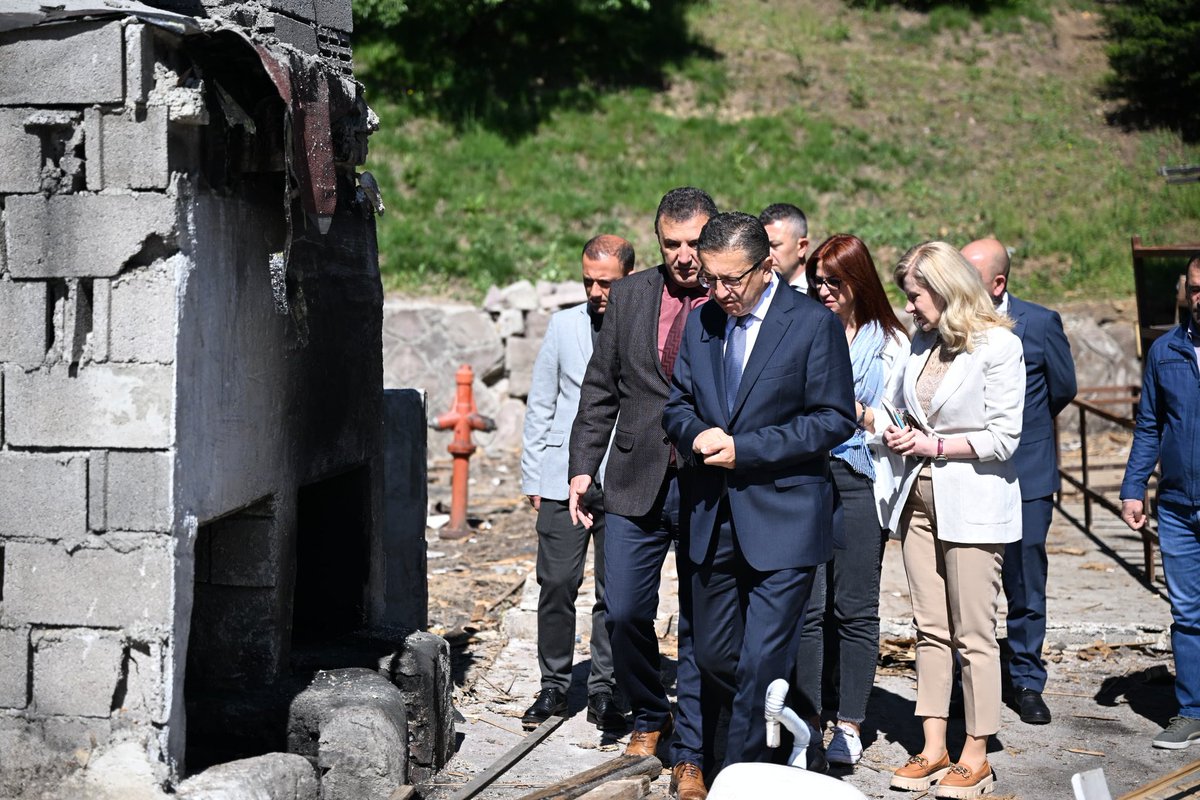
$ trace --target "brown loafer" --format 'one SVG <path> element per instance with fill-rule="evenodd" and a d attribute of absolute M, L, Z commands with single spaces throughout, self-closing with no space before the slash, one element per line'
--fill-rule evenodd
<path fill-rule="evenodd" d="M 680 762 L 673 767 L 670 788 L 671 795 L 679 800 L 706 800 L 708 793 L 701 770 L 697 765 L 687 762 Z"/>
<path fill-rule="evenodd" d="M 979 797 L 994 791 L 995 777 L 989 763 L 985 760 L 979 768 L 974 770 L 964 764 L 958 763 L 952 766 L 948 772 L 933 789 L 933 796 L 937 798 L 953 798 L 960 800 Z"/>
<path fill-rule="evenodd" d="M 912 756 L 905 765 L 895 771 L 890 783 L 890 788 L 911 791 L 927 791 L 931 784 L 942 779 L 951 769 L 951 763 L 947 752 L 939 759 L 932 763 L 926 758 L 919 754 Z"/>
<path fill-rule="evenodd" d="M 635 729 L 632 733 L 624 754 L 642 757 L 655 755 L 661 741 L 669 737 L 673 729 L 673 719 L 669 714 L 662 728 L 655 730 L 644 731 Z"/>

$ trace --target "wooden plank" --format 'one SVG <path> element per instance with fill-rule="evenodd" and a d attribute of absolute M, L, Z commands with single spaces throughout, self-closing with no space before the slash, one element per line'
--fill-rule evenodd
<path fill-rule="evenodd" d="M 552 716 L 532 731 L 519 743 L 499 758 L 489 767 L 452 795 L 450 800 L 469 800 L 493 782 L 523 758 L 564 722 L 563 717 Z"/>
<path fill-rule="evenodd" d="M 1188 795 L 1175 793 L 1195 786 L 1194 780 L 1200 779 L 1200 761 L 1196 761 L 1136 789 L 1132 792 L 1121 796 L 1117 800 L 1151 800 L 1158 796 L 1165 798 L 1178 796 L 1182 797 Z M 1169 790 L 1173 794 L 1161 794 L 1163 790 Z"/>
<path fill-rule="evenodd" d="M 607 782 L 647 775 L 651 780 L 662 772 L 662 764 L 655 756 L 642 757 L 623 755 L 533 793 L 523 796 L 518 800 L 572 800 L 581 796 Z"/>

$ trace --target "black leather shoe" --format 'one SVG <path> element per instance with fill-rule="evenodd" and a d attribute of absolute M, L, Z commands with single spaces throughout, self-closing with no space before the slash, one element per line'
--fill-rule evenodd
<path fill-rule="evenodd" d="M 603 731 L 625 730 L 628 725 L 624 714 L 611 693 L 607 692 L 597 692 L 589 697 L 588 704 L 587 721 Z"/>
<path fill-rule="evenodd" d="M 530 728 L 538 726 L 552 716 L 561 715 L 567 711 L 567 699 L 565 694 L 556 688 L 545 688 L 539 692 L 535 701 L 526 711 L 521 719 L 523 725 Z"/>
<path fill-rule="evenodd" d="M 1022 722 L 1035 725 L 1047 724 L 1051 722 L 1051 712 L 1043 700 L 1040 692 L 1025 688 L 1016 688 L 1013 695 L 1013 703 Z"/>

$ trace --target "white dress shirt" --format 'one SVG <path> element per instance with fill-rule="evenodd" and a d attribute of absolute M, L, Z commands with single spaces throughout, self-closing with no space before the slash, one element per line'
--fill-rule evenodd
<path fill-rule="evenodd" d="M 772 271 L 769 284 L 751 311 L 744 327 L 746 336 L 742 366 L 743 372 L 755 344 L 760 326 L 769 307 L 771 299 L 779 281 L 778 274 Z M 727 321 L 725 332 L 725 345 L 727 348 L 732 327 L 737 324 L 738 318 L 730 316 Z"/>

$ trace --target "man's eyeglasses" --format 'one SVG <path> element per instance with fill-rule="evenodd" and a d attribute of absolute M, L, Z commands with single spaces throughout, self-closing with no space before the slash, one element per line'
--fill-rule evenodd
<path fill-rule="evenodd" d="M 732 290 L 739 288 L 744 278 L 763 264 L 765 259 L 754 264 L 742 273 L 738 275 L 729 277 L 725 277 L 718 279 L 701 270 L 698 274 L 698 281 L 701 287 L 705 289 L 712 289 L 714 284 L 719 281 L 724 288 Z"/>
<path fill-rule="evenodd" d="M 810 283 L 813 287 L 818 289 L 822 286 L 828 286 L 831 291 L 839 291 L 843 284 L 843 279 L 835 277 L 830 277 L 814 276 Z"/>

